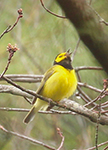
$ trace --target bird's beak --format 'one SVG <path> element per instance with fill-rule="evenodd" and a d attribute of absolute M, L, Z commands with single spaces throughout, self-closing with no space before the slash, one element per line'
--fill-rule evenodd
<path fill-rule="evenodd" d="M 66 53 L 66 56 L 69 57 L 71 56 L 72 52 L 71 53 L 69 48 Z"/>

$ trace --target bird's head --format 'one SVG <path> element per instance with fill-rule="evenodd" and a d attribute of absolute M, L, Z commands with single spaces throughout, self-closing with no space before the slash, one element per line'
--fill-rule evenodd
<path fill-rule="evenodd" d="M 54 61 L 54 65 L 60 65 L 67 69 L 73 69 L 71 63 L 71 57 L 70 57 L 72 53 L 69 52 L 69 50 L 66 52 L 61 53 L 56 56 Z"/>

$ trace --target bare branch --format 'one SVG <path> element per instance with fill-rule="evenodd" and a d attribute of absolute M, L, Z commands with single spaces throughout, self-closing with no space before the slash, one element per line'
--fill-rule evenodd
<path fill-rule="evenodd" d="M 103 89 L 102 91 L 97 98 L 98 101 L 99 99 L 99 104 L 98 109 L 99 109 L 97 121 L 96 127 L 95 140 L 96 146 L 96 150 L 98 150 L 98 138 L 99 128 L 99 124 L 101 116 L 101 98 L 104 93 L 105 92 L 108 85 L 108 80 L 104 80 Z"/>
<path fill-rule="evenodd" d="M 98 145 L 98 148 L 106 144 L 108 144 L 108 141 L 107 141 L 105 142 L 104 142 Z M 92 150 L 96 149 L 96 146 L 92 147 L 85 150 Z"/>
<path fill-rule="evenodd" d="M 9 52 L 8 61 L 6 66 L 3 72 L 2 73 L 0 78 L 2 78 L 8 69 L 9 67 L 10 62 L 11 64 L 11 60 L 14 55 L 14 53 L 18 50 L 20 50 L 15 46 L 17 45 L 14 46 L 9 43 L 7 47 L 7 51 Z"/>
<path fill-rule="evenodd" d="M 33 98 L 33 96 L 17 88 L 13 86 L 5 85 L 0 85 L 0 93 L 8 93 L 19 96 L 27 97 L 31 99 Z"/>
<path fill-rule="evenodd" d="M 82 70 L 103 70 L 103 68 L 101 67 L 89 66 L 79 66 L 81 67 L 76 67 L 75 70 L 76 72 Z"/>
<path fill-rule="evenodd" d="M 38 113 L 47 114 L 69 114 L 74 115 L 77 114 L 70 111 L 62 111 L 51 109 L 49 110 L 51 111 L 38 111 Z M 30 110 L 31 109 L 19 108 L 14 108 L 4 107 L 0 107 L 0 110 L 3 111 L 11 111 L 24 112 L 29 112 Z"/>
<path fill-rule="evenodd" d="M 67 99 L 63 99 L 65 100 L 62 100 L 58 106 L 63 108 L 64 105 L 64 109 L 65 108 L 71 111 L 86 117 L 87 118 L 91 120 L 91 121 L 96 123 L 97 122 L 98 114 L 96 112 L 89 109 L 79 104 L 74 101 Z M 101 115 L 99 123 L 103 125 L 108 125 L 108 117 L 103 115 Z M 60 105 L 61 104 L 63 105 Z"/>
<path fill-rule="evenodd" d="M 0 129 L 8 134 L 10 134 L 16 136 L 20 138 L 28 141 L 34 144 L 37 144 L 47 148 L 48 149 L 52 150 L 56 150 L 56 149 L 44 143 L 34 139 L 26 136 L 18 133 L 16 132 L 10 131 L 5 128 L 1 125 L 0 124 Z"/>
<path fill-rule="evenodd" d="M 92 10 L 93 10 L 100 20 L 100 23 L 103 23 L 108 26 L 108 22 L 105 21 L 98 13 L 94 8 L 89 5 Z"/>
<path fill-rule="evenodd" d="M 72 63 L 73 62 L 75 55 L 79 46 L 80 42 L 80 38 L 79 38 L 76 46 L 72 54 L 71 61 L 72 59 Z"/>
<path fill-rule="evenodd" d="M 93 100 L 83 106 L 88 106 L 97 101 L 101 99 L 103 94 L 104 94 L 105 90 L 104 88 L 101 93 Z"/>
<path fill-rule="evenodd" d="M 108 146 L 107 146 L 102 150 L 107 150 L 108 148 Z"/>
<path fill-rule="evenodd" d="M 28 90 L 20 86 L 9 79 L 3 76 L 2 78 L 10 84 L 23 91 L 27 93 L 33 95 L 31 96 L 36 96 L 35 92 Z"/>
<path fill-rule="evenodd" d="M 78 92 L 78 96 L 80 93 L 85 99 L 83 100 L 87 100 L 85 102 L 87 103 L 91 101 L 91 99 L 80 87 L 80 86 L 77 87 L 79 94 Z"/>
<path fill-rule="evenodd" d="M 63 146 L 65 137 L 64 139 L 64 137 L 60 129 L 61 128 L 57 128 L 57 131 L 58 133 L 62 139 L 61 143 L 58 149 L 56 150 L 60 150 Z"/>
<path fill-rule="evenodd" d="M 30 75 L 26 74 L 28 75 L 24 74 L 7 74 L 9 75 L 4 75 L 4 77 L 5 77 L 12 80 L 12 81 L 19 82 L 24 82 L 27 83 L 25 82 L 30 83 L 34 83 L 41 82 L 41 81 L 43 77 L 43 75 Z M 3 78 L 0 79 L 1 80 L 3 80 Z"/>
<path fill-rule="evenodd" d="M 19 108 L 14 108 L 4 107 L 0 107 L 0 110 L 3 111 L 11 111 L 24 112 L 29 112 L 30 110 L 31 109 Z"/>
<path fill-rule="evenodd" d="M 23 17 L 22 9 L 20 8 L 18 11 L 19 17 L 18 15 L 16 22 L 11 26 L 10 24 L 5 31 L 4 29 L 4 31 L 0 36 L 0 40 L 4 35 L 5 34 L 9 32 L 16 26 L 20 19 L 21 18 Z"/>
<path fill-rule="evenodd" d="M 81 87 L 85 87 L 90 89 L 96 92 L 97 92 L 101 93 L 102 91 L 102 90 L 92 86 L 87 84 L 88 83 L 84 83 L 78 82 L 78 85 Z"/>
<path fill-rule="evenodd" d="M 49 13 L 57 17 L 65 19 L 68 17 L 58 15 L 54 13 L 45 7 L 44 2 L 43 4 L 43 0 L 40 0 L 42 7 Z"/>
<path fill-rule="evenodd" d="M 23 98 L 30 104 L 32 104 L 32 102 L 26 97 Z"/>
<path fill-rule="evenodd" d="M 43 100 L 50 103 L 51 104 L 56 106 L 59 107 L 66 109 L 73 112 L 77 113 L 86 117 L 92 121 L 94 122 L 98 122 L 97 121 L 98 114 L 95 112 L 94 112 L 87 108 L 83 106 L 82 106 L 79 104 L 70 100 L 66 99 L 65 100 L 63 105 L 62 103 L 62 105 L 55 102 L 49 98 L 46 98 L 40 95 L 35 93 L 36 92 L 31 91 L 19 86 L 20 85 L 18 85 L 14 83 L 9 79 L 5 77 L 5 79 L 3 76 L 4 80 L 5 80 L 9 83 L 23 91 L 28 93 L 32 95 L 32 96 L 36 96 L 42 100 Z M 108 125 L 108 117 L 105 116 L 101 116 L 100 119 L 99 123 L 103 125 Z"/>
<path fill-rule="evenodd" d="M 91 5 L 92 1 L 93 0 L 90 0 L 89 5 Z"/>

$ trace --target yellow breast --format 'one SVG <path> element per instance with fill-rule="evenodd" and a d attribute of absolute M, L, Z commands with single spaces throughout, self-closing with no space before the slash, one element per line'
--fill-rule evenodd
<path fill-rule="evenodd" d="M 61 99 L 70 97 L 76 89 L 77 85 L 77 79 L 75 73 L 75 71 L 73 70 L 66 69 L 63 67 L 59 65 L 54 65 L 53 67 L 54 73 L 49 77 L 44 86 L 40 94 L 46 97 L 48 97 L 55 101 L 60 101 Z"/>

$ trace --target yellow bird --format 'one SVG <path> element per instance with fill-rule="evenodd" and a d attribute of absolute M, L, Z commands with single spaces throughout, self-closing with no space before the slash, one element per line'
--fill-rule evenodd
<path fill-rule="evenodd" d="M 70 54 L 68 50 L 67 52 L 61 53 L 57 55 L 54 61 L 54 63 L 52 67 L 45 73 L 40 85 L 40 86 L 36 92 L 36 93 L 48 98 L 51 98 L 53 101 L 58 102 L 63 99 L 65 98 L 69 98 L 74 92 L 76 90 L 77 84 L 77 79 L 75 74 L 75 70 L 73 68 L 71 64 L 71 56 L 70 58 L 71 52 Z M 43 110 L 44 111 L 48 109 L 49 103 L 39 99 L 40 98 L 36 98 L 33 100 L 33 104 L 34 104 L 30 111 L 26 116 L 24 119 L 24 123 L 28 123 L 32 120 L 34 116 L 39 110 Z"/>

